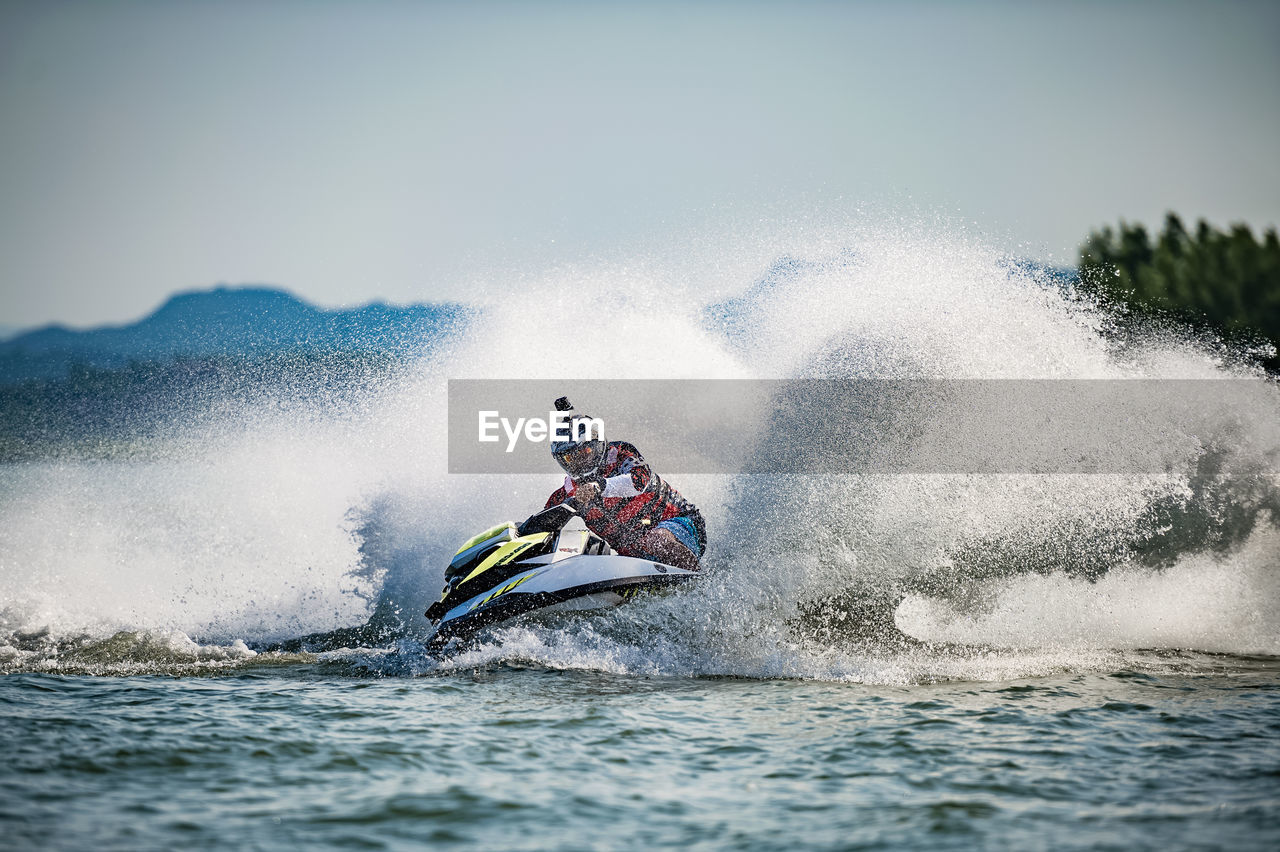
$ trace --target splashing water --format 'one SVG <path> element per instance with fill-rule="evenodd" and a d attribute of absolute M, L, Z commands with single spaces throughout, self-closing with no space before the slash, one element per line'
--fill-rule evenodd
<path fill-rule="evenodd" d="M 552 491 L 558 475 L 494 477 L 446 474 L 446 378 L 782 378 L 827 377 L 1056 379 L 1231 378 L 1251 380 L 1266 405 L 1280 405 L 1276 383 L 1219 347 L 1163 329 L 1120 338 L 1106 313 L 1045 272 L 1012 262 L 968 238 L 863 229 L 832 239 L 770 243 L 775 262 L 740 272 L 733 297 L 708 308 L 693 296 L 702 273 L 723 280 L 723 270 L 646 261 L 566 268 L 491 282 L 473 324 L 421 361 L 403 364 L 342 406 L 318 401 L 227 406 L 216 420 L 148 439 L 147 453 L 88 461 L 59 458 L 0 467 L 0 637 L 0 666 L 8 670 L 111 670 L 241 664 L 268 643 L 331 630 L 326 659 L 386 674 L 430 673 L 441 665 L 422 653 L 423 610 L 439 591 L 442 568 L 458 542 L 499 519 L 524 517 Z M 998 679 L 1079 667 L 1107 667 L 1128 648 L 1280 654 L 1280 448 L 1259 424 L 1234 421 L 1202 421 L 1194 441 L 1154 425 L 1145 446 L 1116 447 L 1119 454 L 1158 451 L 1169 466 L 1153 475 L 1026 475 L 674 476 L 675 485 L 704 511 L 710 533 L 709 576 L 689 592 L 643 600 L 607 614 L 505 628 L 446 667 L 521 657 L 554 666 L 649 674 L 832 678 L 887 683 L 956 678 Z"/>

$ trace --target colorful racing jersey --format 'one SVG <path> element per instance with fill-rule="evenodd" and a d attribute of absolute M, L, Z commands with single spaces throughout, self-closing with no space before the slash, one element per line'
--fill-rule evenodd
<path fill-rule="evenodd" d="M 639 542 L 647 533 L 663 521 L 678 517 L 688 518 L 696 527 L 701 550 L 705 551 L 706 542 L 705 527 L 699 511 L 653 471 L 634 446 L 626 442 L 610 442 L 596 480 L 600 487 L 599 495 L 579 511 L 587 526 L 621 555 L 646 557 L 639 547 Z M 573 480 L 566 476 L 564 485 L 552 494 L 544 509 L 572 499 L 576 490 Z"/>

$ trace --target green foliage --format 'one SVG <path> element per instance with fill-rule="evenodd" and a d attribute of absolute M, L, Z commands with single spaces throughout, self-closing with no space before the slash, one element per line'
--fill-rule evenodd
<path fill-rule="evenodd" d="M 1118 231 L 1108 226 L 1092 232 L 1080 252 L 1079 268 L 1082 287 L 1141 316 L 1170 316 L 1199 326 L 1208 327 L 1228 338 L 1251 340 L 1263 337 L 1280 350 L 1280 242 L 1275 229 L 1268 229 L 1260 243 L 1246 225 L 1235 224 L 1225 233 L 1200 220 L 1193 235 L 1187 231 L 1177 214 L 1167 214 L 1163 231 L 1153 242 L 1143 225 L 1120 223 Z M 1280 366 L 1280 359 L 1274 353 L 1267 364 L 1272 370 Z"/>

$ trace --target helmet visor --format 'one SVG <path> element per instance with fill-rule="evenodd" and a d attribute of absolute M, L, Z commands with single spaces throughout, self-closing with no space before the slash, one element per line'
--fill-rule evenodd
<path fill-rule="evenodd" d="M 565 446 L 558 446 L 553 450 L 553 454 L 560 466 L 572 477 L 576 478 L 592 474 L 599 468 L 602 458 L 602 449 L 601 442 L 595 441 L 589 441 Z"/>

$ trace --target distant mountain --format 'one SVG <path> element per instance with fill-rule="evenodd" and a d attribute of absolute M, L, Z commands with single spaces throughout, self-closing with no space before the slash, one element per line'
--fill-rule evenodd
<path fill-rule="evenodd" d="M 467 321 L 468 308 L 456 303 L 433 303 L 394 307 L 377 303 L 350 310 L 322 310 L 284 291 L 269 288 L 221 286 L 211 290 L 176 294 L 149 316 L 133 324 L 78 331 L 55 325 L 23 333 L 0 343 L 0 381 L 9 383 L 26 379 L 57 379 L 75 365 L 111 369 L 137 362 L 165 362 L 180 358 L 220 358 L 252 360 L 292 353 L 385 353 L 403 355 L 425 350 Z"/>

